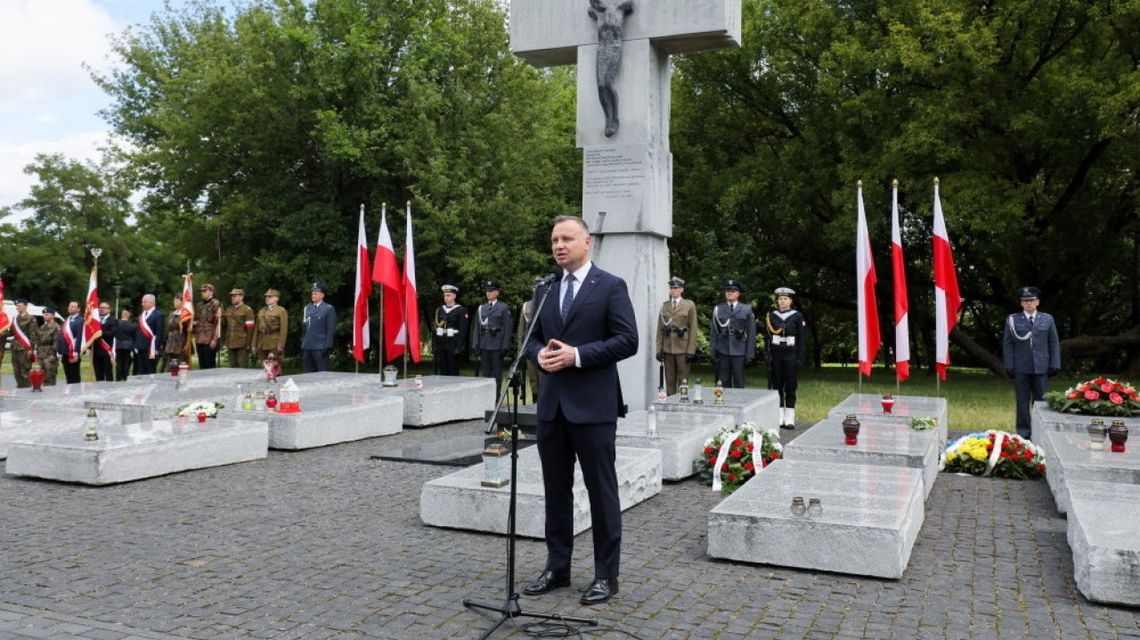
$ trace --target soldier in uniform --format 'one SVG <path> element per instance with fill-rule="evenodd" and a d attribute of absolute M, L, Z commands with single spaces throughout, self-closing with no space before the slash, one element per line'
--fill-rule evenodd
<path fill-rule="evenodd" d="M 256 319 L 253 309 L 244 303 L 244 290 L 239 288 L 233 288 L 230 293 L 231 301 L 231 307 L 225 309 L 223 327 L 225 339 L 224 341 L 229 360 L 229 366 L 235 368 L 244 368 L 248 366 L 248 361 L 253 338 Z"/>
<path fill-rule="evenodd" d="M 443 301 L 443 305 L 437 308 L 434 320 L 435 324 L 433 350 L 434 357 L 441 375 L 459 376 L 459 362 L 464 350 L 468 328 L 468 315 L 465 307 L 456 303 L 458 289 L 455 285 L 446 284 L 441 287 Z"/>
<path fill-rule="evenodd" d="M 525 345 L 523 341 L 527 331 L 533 319 L 535 300 L 538 294 L 538 287 L 544 284 L 543 278 L 537 277 L 532 280 L 532 297 L 521 306 L 515 337 L 518 349 L 523 349 Z M 533 398 L 537 400 L 542 374 L 541 370 L 536 363 L 526 358 L 526 373 L 531 385 Z"/>
<path fill-rule="evenodd" d="M 740 301 L 741 284 L 737 281 L 730 278 L 724 282 L 725 301 L 714 307 L 710 329 L 710 354 L 713 360 L 717 379 L 726 388 L 744 388 L 744 367 L 755 359 L 756 325 L 754 314 L 750 306 Z"/>
<path fill-rule="evenodd" d="M 55 309 L 51 307 L 43 307 L 43 324 L 36 330 L 34 342 L 36 349 L 36 358 L 44 369 L 44 386 L 55 386 L 59 362 L 57 349 L 61 334 L 61 327 L 55 320 Z"/>
<path fill-rule="evenodd" d="M 286 342 L 288 326 L 288 315 L 285 309 L 278 305 L 279 291 L 275 289 L 268 289 L 265 293 L 265 306 L 258 313 L 255 327 L 254 344 L 257 354 L 258 360 L 264 360 L 269 353 L 273 351 L 279 361 L 283 356 Z"/>
<path fill-rule="evenodd" d="M 658 316 L 656 344 L 656 359 L 664 364 L 666 389 L 669 395 L 675 394 L 680 381 L 689 379 L 689 365 L 695 359 L 697 326 L 697 315 L 695 302 L 683 298 L 685 281 L 676 277 L 669 279 L 670 299 L 664 302 Z"/>
<path fill-rule="evenodd" d="M 780 399 L 780 428 L 795 429 L 795 420 L 796 394 L 798 383 L 798 372 L 806 357 L 806 320 L 801 312 L 791 308 L 795 291 L 787 287 L 780 287 L 775 290 L 777 308 L 768 312 L 765 317 L 765 329 L 766 333 L 765 358 L 769 366 L 768 388 L 778 391 Z"/>
<path fill-rule="evenodd" d="M 172 298 L 173 306 L 172 311 L 167 319 L 165 331 L 165 344 L 163 352 L 165 357 L 164 370 L 168 370 L 183 363 L 189 364 L 192 351 L 190 344 L 193 340 L 191 327 L 192 319 L 182 317 L 181 309 L 185 303 L 181 295 L 177 295 Z"/>
<path fill-rule="evenodd" d="M 1038 311 L 1040 289 L 1027 285 L 1018 289 L 1022 311 L 1008 316 L 1003 335 L 1003 361 L 1008 374 L 1014 379 L 1016 402 L 1016 426 L 1018 434 L 1027 439 L 1031 437 L 1030 407 L 1032 402 L 1041 400 L 1048 387 L 1048 378 L 1057 374 L 1061 368 L 1061 357 L 1058 335 L 1053 317 L 1047 313 Z"/>
<path fill-rule="evenodd" d="M 304 373 L 328 371 L 327 356 L 333 346 L 336 322 L 336 310 L 331 304 L 324 302 L 324 298 L 327 292 L 325 285 L 320 282 L 313 282 L 311 289 L 311 302 L 303 310 L 302 338 L 301 343 Z"/>
<path fill-rule="evenodd" d="M 501 376 L 504 352 L 511 343 L 512 322 L 510 310 L 505 303 L 498 301 L 500 289 L 498 282 L 491 280 L 484 283 L 487 301 L 477 309 L 477 327 L 475 349 L 479 352 L 481 376 L 496 379 L 496 398 L 500 394 Z"/>
<path fill-rule="evenodd" d="M 17 314 L 10 330 L 15 337 L 12 348 L 12 358 L 13 372 L 18 388 L 30 388 L 31 384 L 28 377 L 35 354 L 35 343 L 38 326 L 34 317 L 27 310 L 28 300 L 20 298 L 15 301 Z"/>
<path fill-rule="evenodd" d="M 200 286 L 200 299 L 195 305 L 195 312 L 193 324 L 194 339 L 200 368 L 205 369 L 216 368 L 217 364 L 216 356 L 221 328 L 221 302 L 214 297 L 215 291 L 214 285 L 207 283 Z"/>

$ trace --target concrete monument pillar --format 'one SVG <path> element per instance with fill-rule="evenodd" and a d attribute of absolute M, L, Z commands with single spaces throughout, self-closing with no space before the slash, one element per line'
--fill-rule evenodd
<path fill-rule="evenodd" d="M 644 409 L 656 393 L 658 368 L 655 359 L 656 312 L 668 293 L 666 282 L 670 276 L 667 240 L 672 234 L 672 157 L 669 145 L 671 55 L 740 46 L 741 0 L 511 0 L 511 51 L 535 66 L 577 64 L 577 146 L 583 149 L 582 214 L 595 238 L 592 259 L 600 267 L 623 278 L 629 286 L 639 328 L 640 346 L 638 354 L 618 364 L 625 398 L 631 409 Z M 611 58 L 615 55 L 615 33 L 621 36 L 620 62 L 612 83 L 608 77 L 598 82 L 598 51 Z M 606 109 L 613 110 L 613 98 L 603 86 L 612 84 L 617 112 L 607 119 Z"/>

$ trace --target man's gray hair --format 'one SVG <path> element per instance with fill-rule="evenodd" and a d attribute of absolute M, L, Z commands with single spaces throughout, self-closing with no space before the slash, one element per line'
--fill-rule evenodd
<path fill-rule="evenodd" d="M 154 294 L 148 294 L 145 294 L 142 298 L 143 301 L 148 301 L 153 303 L 155 302 L 155 298 Z"/>
<path fill-rule="evenodd" d="M 559 215 L 554 218 L 552 227 L 566 221 L 573 221 L 579 224 L 586 233 L 590 233 L 588 225 L 583 218 L 577 216 L 565 215 Z"/>

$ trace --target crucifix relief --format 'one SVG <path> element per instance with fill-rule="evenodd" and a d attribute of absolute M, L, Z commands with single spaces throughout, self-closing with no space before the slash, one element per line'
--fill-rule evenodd
<path fill-rule="evenodd" d="M 658 386 L 655 356 L 656 308 L 667 295 L 669 272 L 667 240 L 672 234 L 672 158 L 669 145 L 671 55 L 740 46 L 741 0 L 510 0 L 511 51 L 536 66 L 577 65 L 577 113 L 576 144 L 584 151 L 582 215 L 595 237 L 593 260 L 601 267 L 626 279 L 639 324 L 640 348 L 638 355 L 619 364 L 624 394 L 632 410 L 644 408 Z"/>

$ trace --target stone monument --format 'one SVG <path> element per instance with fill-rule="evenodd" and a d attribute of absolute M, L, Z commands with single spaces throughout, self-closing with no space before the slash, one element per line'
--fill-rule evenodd
<path fill-rule="evenodd" d="M 672 160 L 669 143 L 671 55 L 740 46 L 741 0 L 511 0 L 511 51 L 535 66 L 577 64 L 577 146 L 584 150 L 582 214 L 595 238 L 592 261 L 624 279 L 629 287 L 639 327 L 640 347 L 638 354 L 618 364 L 624 395 L 631 409 L 645 409 L 656 389 L 654 350 L 657 305 L 666 293 L 665 284 L 670 275 L 667 242 L 672 230 Z"/>

